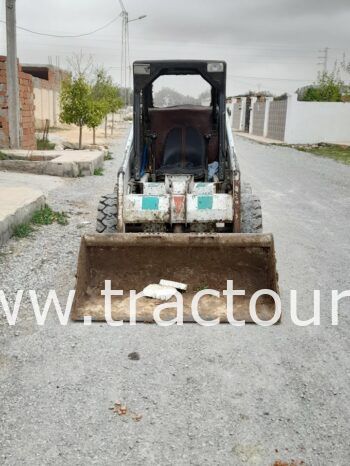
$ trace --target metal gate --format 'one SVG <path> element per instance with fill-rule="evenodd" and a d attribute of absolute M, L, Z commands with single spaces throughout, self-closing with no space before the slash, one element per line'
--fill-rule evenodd
<path fill-rule="evenodd" d="M 253 125 L 252 132 L 254 135 L 263 136 L 264 134 L 264 130 L 265 112 L 266 102 L 264 101 L 258 101 L 254 103 L 253 116 Z"/>
<path fill-rule="evenodd" d="M 244 130 L 245 132 L 249 132 L 250 121 L 251 107 L 251 99 L 252 98 L 248 97 L 246 99 L 246 106 L 245 119 L 245 123 Z"/>
<path fill-rule="evenodd" d="M 240 102 L 236 102 L 234 105 L 233 109 L 233 113 L 232 122 L 233 129 L 239 130 L 240 128 L 240 123 L 242 107 L 242 103 Z"/>
<path fill-rule="evenodd" d="M 277 140 L 284 141 L 285 129 L 286 124 L 287 104 L 288 101 L 286 100 L 275 100 L 270 103 L 269 115 L 267 136 L 268 138 Z"/>

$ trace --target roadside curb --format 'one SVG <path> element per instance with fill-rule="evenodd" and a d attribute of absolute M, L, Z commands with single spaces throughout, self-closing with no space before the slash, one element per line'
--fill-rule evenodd
<path fill-rule="evenodd" d="M 4 244 L 12 235 L 14 230 L 17 226 L 30 220 L 34 212 L 44 206 L 47 200 L 41 191 L 21 186 L 16 186 L 14 187 L 0 187 L 0 246 Z"/>
<path fill-rule="evenodd" d="M 66 177 L 91 176 L 97 168 L 102 168 L 103 166 L 105 151 L 97 150 L 81 150 L 43 151 L 13 151 L 7 150 L 3 152 L 9 157 L 4 160 L 0 160 L 0 170 L 4 170 L 46 175 Z"/>

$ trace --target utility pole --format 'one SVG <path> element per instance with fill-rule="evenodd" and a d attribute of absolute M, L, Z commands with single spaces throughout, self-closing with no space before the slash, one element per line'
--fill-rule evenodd
<path fill-rule="evenodd" d="M 322 53 L 322 55 L 317 58 L 322 61 L 317 64 L 323 66 L 323 72 L 325 72 L 326 73 L 328 69 L 328 59 L 329 47 L 326 47 L 318 52 Z"/>
<path fill-rule="evenodd" d="M 120 15 L 122 18 L 122 28 L 121 51 L 121 87 L 124 87 L 124 103 L 126 107 L 128 103 L 127 94 L 128 96 L 128 69 L 129 71 L 129 81 L 130 79 L 131 70 L 130 63 L 130 59 L 129 36 L 129 23 L 132 22 L 144 19 L 148 15 L 142 15 L 136 18 L 129 20 L 129 15 L 124 5 L 123 0 L 118 0 L 122 11 Z"/>
<path fill-rule="evenodd" d="M 11 148 L 20 148 L 20 109 L 19 94 L 18 73 L 17 54 L 16 31 L 16 0 L 6 0 L 6 28 L 7 50 L 7 59 L 6 63 L 7 75 L 8 114 L 9 127 L 10 145 Z"/>

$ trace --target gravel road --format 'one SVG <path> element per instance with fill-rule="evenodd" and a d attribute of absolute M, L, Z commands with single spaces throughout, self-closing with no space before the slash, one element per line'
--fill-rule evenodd
<path fill-rule="evenodd" d="M 242 171 L 262 200 L 266 231 L 274 231 L 283 303 L 284 317 L 282 325 L 266 328 L 250 325 L 240 329 L 225 325 L 209 328 L 193 325 L 165 328 L 149 325 L 109 327 L 105 324 L 94 324 L 88 327 L 74 322 L 63 328 L 51 312 L 45 327 L 36 326 L 27 297 L 19 312 L 19 324 L 8 327 L 1 309 L 0 326 L 1 345 L 0 362 L 0 463 L 6 465 L 115 465 L 272 465 L 279 460 L 292 464 L 349 466 L 350 462 L 349 439 L 349 374 L 349 297 L 340 305 L 339 326 L 331 326 L 331 289 L 349 290 L 350 244 L 349 240 L 350 194 L 350 167 L 288 148 L 265 146 L 237 137 L 237 147 Z M 93 230 L 96 206 L 100 195 L 112 190 L 125 139 L 125 131 L 113 148 L 114 159 L 105 163 L 105 175 L 65 181 L 48 193 L 51 207 L 70 213 L 69 226 L 52 225 L 42 228 L 29 238 L 18 241 L 12 240 L 0 251 L 0 288 L 13 300 L 16 289 L 38 289 L 40 298 L 51 288 L 55 288 L 63 300 L 73 286 L 80 235 Z M 321 325 L 301 328 L 291 323 L 289 315 L 289 289 L 297 289 L 299 315 L 305 318 L 312 317 L 312 289 L 321 289 Z M 143 417 L 137 423 L 131 415 L 119 416 L 110 410 L 116 400 L 120 400 L 132 412 Z M 128 359 L 130 352 L 137 352 L 140 359 Z"/>

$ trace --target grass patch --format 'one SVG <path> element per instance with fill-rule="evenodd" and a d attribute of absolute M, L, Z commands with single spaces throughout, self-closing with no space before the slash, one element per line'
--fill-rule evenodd
<path fill-rule="evenodd" d="M 55 222 L 62 225 L 68 225 L 67 213 L 54 211 L 46 204 L 43 208 L 35 212 L 32 217 L 31 222 L 35 225 L 47 225 L 51 224 Z"/>
<path fill-rule="evenodd" d="M 51 141 L 44 140 L 37 138 L 36 142 L 37 144 L 37 150 L 54 150 L 55 148 L 55 143 L 49 142 Z"/>
<path fill-rule="evenodd" d="M 0 151 L 0 160 L 6 160 L 8 158 L 6 154 Z"/>
<path fill-rule="evenodd" d="M 96 168 L 94 171 L 94 175 L 97 176 L 103 176 L 104 172 L 103 174 L 103 169 L 101 168 Z"/>
<path fill-rule="evenodd" d="M 350 147 L 341 145 L 333 144 L 329 144 L 324 143 L 316 145 L 291 145 L 291 147 L 301 151 L 310 153 L 324 157 L 330 158 L 339 162 L 346 164 L 350 164 Z"/>
<path fill-rule="evenodd" d="M 66 131 L 70 130 L 72 128 L 68 127 L 64 127 L 52 126 L 49 131 L 51 132 Z"/>
<path fill-rule="evenodd" d="M 17 226 L 16 227 L 13 232 L 13 236 L 17 238 L 21 238 L 28 237 L 34 230 L 32 226 L 28 223 L 24 223 Z"/>
<path fill-rule="evenodd" d="M 61 225 L 68 225 L 68 217 L 66 213 L 52 210 L 47 204 L 44 207 L 34 212 L 30 222 L 19 224 L 21 225 L 16 226 L 13 232 L 13 236 L 17 238 L 24 238 L 28 236 L 35 231 L 35 227 L 45 225 L 51 224 L 55 222 Z"/>
<path fill-rule="evenodd" d="M 106 161 L 111 160 L 113 159 L 112 154 L 112 152 L 108 151 L 108 153 L 104 156 L 104 160 Z"/>

